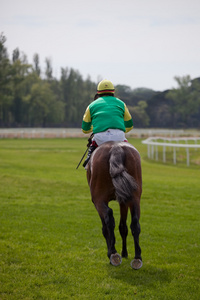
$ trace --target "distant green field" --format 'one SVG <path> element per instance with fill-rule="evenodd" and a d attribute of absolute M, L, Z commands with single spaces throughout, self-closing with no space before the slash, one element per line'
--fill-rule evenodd
<path fill-rule="evenodd" d="M 183 162 L 174 166 L 169 160 L 166 165 L 158 162 L 148 160 L 146 146 L 142 144 L 140 139 L 132 139 L 128 140 L 141 152 L 143 177 L 143 193 L 141 203 L 141 227 L 140 244 L 142 249 L 143 267 L 136 271 L 129 266 L 134 254 L 133 240 L 129 229 L 128 242 L 129 259 L 123 259 L 121 266 L 117 267 L 110 265 L 107 256 L 106 244 L 101 231 L 101 222 L 91 200 L 84 169 L 81 165 L 77 171 L 76 167 L 86 148 L 87 139 L 25 139 L 0 140 L 0 248 L 0 299 L 12 300 L 31 299 L 180 299 L 200 299 L 200 267 L 200 253 L 199 249 L 200 233 L 200 168 L 197 163 L 188 168 Z M 112 202 L 116 224 L 116 249 L 121 253 L 121 238 L 118 231 L 119 217 L 119 210 L 117 202 Z M 130 226 L 130 215 L 127 222 Z"/>

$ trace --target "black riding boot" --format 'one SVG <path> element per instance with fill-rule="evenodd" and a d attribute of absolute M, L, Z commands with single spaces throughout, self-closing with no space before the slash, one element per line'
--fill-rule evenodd
<path fill-rule="evenodd" d="M 97 147 L 95 145 L 91 145 L 89 148 L 87 157 L 84 163 L 83 162 L 83 167 L 85 167 L 89 161 L 92 153 Z"/>

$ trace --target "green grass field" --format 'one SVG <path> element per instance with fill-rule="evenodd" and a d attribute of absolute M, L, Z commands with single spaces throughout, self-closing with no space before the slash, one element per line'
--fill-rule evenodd
<path fill-rule="evenodd" d="M 76 167 L 86 148 L 87 139 L 71 139 L 17 140 L 12 140 L 0 140 L 0 248 L 0 299 L 18 300 L 25 299 L 145 299 L 200 299 L 199 281 L 200 277 L 200 252 L 199 248 L 200 234 L 200 165 L 193 165 L 188 168 L 185 163 L 174 166 L 168 162 L 165 166 L 161 163 L 147 160 L 146 146 L 142 144 L 140 139 L 132 139 L 128 140 L 140 151 L 142 159 L 143 181 L 143 193 L 141 201 L 141 227 L 140 244 L 142 249 L 143 265 L 142 269 L 136 271 L 130 268 L 130 263 L 134 255 L 133 239 L 129 228 L 128 243 L 129 258 L 123 260 L 119 267 L 110 266 L 107 256 L 106 244 L 101 231 L 101 222 L 91 200 L 86 178 L 85 171 L 81 165 L 77 171 Z M 113 208 L 116 222 L 116 245 L 118 252 L 121 252 L 121 239 L 118 231 L 119 211 L 117 202 L 113 202 L 109 205 Z M 127 225 L 130 226 L 130 214 Z"/>

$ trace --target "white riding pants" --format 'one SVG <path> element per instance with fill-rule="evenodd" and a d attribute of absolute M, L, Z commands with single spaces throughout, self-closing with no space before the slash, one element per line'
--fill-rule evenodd
<path fill-rule="evenodd" d="M 92 140 L 94 140 L 97 144 L 99 146 L 104 143 L 110 141 L 114 141 L 118 142 L 127 141 L 125 137 L 125 133 L 122 131 L 118 129 L 108 129 L 106 131 L 94 134 L 94 136 Z"/>

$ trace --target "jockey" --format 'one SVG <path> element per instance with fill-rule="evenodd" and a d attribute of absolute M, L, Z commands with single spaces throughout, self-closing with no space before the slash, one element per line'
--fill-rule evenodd
<path fill-rule="evenodd" d="M 93 151 L 100 145 L 105 142 L 110 141 L 128 141 L 125 137 L 125 132 L 129 132 L 133 127 L 133 123 L 132 118 L 126 105 L 123 101 L 119 99 L 114 96 L 115 89 L 111 81 L 107 80 L 102 80 L 97 87 L 97 93 L 95 96 L 94 100 L 87 108 L 83 117 L 82 126 L 82 131 L 87 134 L 93 131 L 93 135 L 92 142 L 89 148 L 88 155 L 83 165 L 85 167 L 87 164 Z"/>

